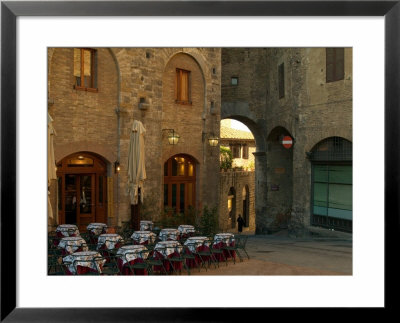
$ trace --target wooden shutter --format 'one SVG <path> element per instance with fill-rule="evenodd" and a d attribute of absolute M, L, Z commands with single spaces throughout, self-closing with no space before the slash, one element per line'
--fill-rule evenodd
<path fill-rule="evenodd" d="M 326 82 L 332 82 L 344 79 L 344 48 L 326 48 Z"/>

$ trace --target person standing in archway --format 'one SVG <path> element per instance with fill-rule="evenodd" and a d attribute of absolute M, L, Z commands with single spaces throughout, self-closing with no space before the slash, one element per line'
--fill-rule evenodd
<path fill-rule="evenodd" d="M 238 232 L 240 232 L 241 234 L 242 230 L 244 224 L 244 220 L 241 216 L 241 215 L 240 213 L 237 220 L 238 224 Z"/>

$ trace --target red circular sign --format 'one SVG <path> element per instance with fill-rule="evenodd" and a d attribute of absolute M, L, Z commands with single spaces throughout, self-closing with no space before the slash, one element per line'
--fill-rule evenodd
<path fill-rule="evenodd" d="M 284 147 L 288 149 L 288 148 L 292 147 L 293 141 L 291 137 L 289 136 L 284 136 L 282 140 L 282 143 Z"/>

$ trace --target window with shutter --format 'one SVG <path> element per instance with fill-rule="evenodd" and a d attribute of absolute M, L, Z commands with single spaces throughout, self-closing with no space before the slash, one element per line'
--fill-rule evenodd
<path fill-rule="evenodd" d="M 333 82 L 344 79 L 344 48 L 326 48 L 326 83 Z"/>
<path fill-rule="evenodd" d="M 249 147 L 246 145 L 245 145 L 241 148 L 243 148 L 242 158 L 244 159 L 248 159 L 249 157 L 248 158 Z"/>
<path fill-rule="evenodd" d="M 176 103 L 185 104 L 191 104 L 190 91 L 190 71 L 185 70 L 176 68 Z"/>
<path fill-rule="evenodd" d="M 96 50 L 92 49 L 74 48 L 74 73 L 75 83 L 74 88 L 78 90 L 90 91 L 91 92 L 97 92 L 97 71 Z"/>

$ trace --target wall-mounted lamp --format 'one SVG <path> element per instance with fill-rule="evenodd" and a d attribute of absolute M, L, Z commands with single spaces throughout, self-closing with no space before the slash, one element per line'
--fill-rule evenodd
<path fill-rule="evenodd" d="M 175 133 L 174 129 L 162 129 L 162 131 L 169 131 L 168 137 L 168 141 L 170 145 L 176 145 L 178 143 L 180 136 L 176 133 Z"/>
<path fill-rule="evenodd" d="M 119 173 L 121 169 L 119 161 L 115 161 L 114 164 L 114 169 L 116 174 L 117 174 Z"/>
<path fill-rule="evenodd" d="M 219 141 L 219 138 L 212 133 L 208 136 L 208 138 L 207 138 L 207 134 L 208 133 L 203 132 L 202 134 L 202 138 L 203 142 L 204 142 L 206 138 L 208 139 L 209 145 L 213 147 L 217 146 Z"/>

